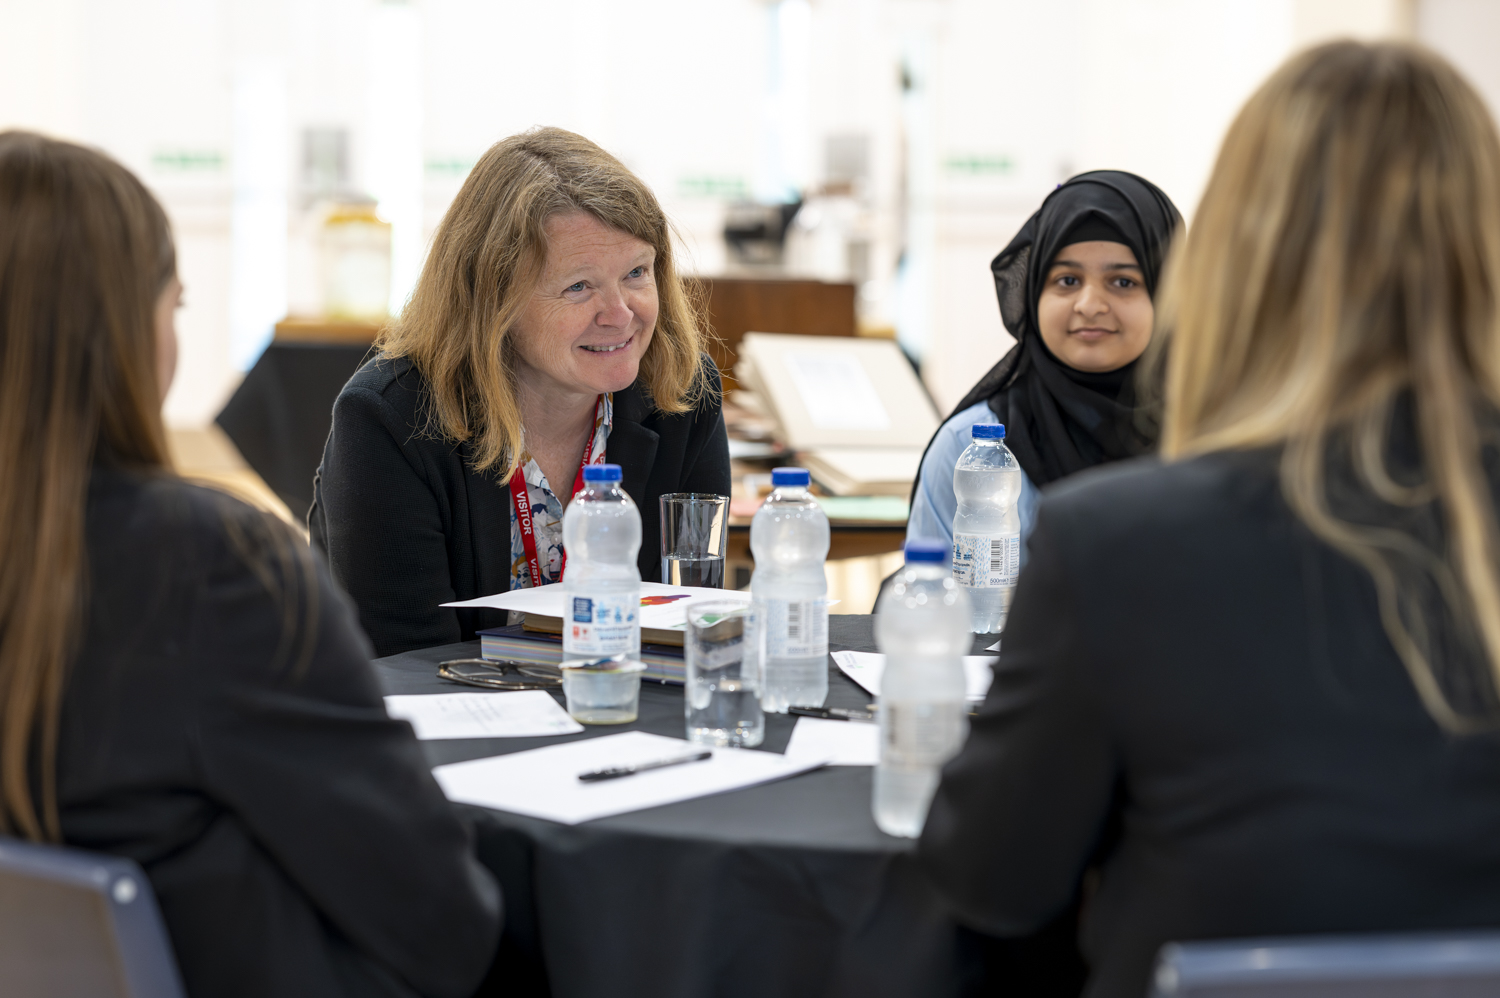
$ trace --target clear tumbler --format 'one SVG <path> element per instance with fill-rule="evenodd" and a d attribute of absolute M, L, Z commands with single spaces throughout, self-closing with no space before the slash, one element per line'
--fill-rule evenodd
<path fill-rule="evenodd" d="M 724 589 L 729 497 L 703 493 L 673 493 L 660 496 L 661 553 L 662 565 L 661 581 L 670 585 Z"/>
<path fill-rule="evenodd" d="M 746 625 L 751 609 L 745 602 L 712 600 L 688 605 L 686 612 L 685 651 L 686 679 L 684 692 L 687 740 L 696 744 L 737 747 L 759 746 L 764 739 L 764 718 L 759 697 L 758 657 L 746 654 Z"/>

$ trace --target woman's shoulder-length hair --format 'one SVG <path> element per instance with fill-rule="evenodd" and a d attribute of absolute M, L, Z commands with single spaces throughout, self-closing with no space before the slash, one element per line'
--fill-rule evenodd
<path fill-rule="evenodd" d="M 637 382 L 657 410 L 667 413 L 689 412 L 711 388 L 700 358 L 705 337 L 699 304 L 689 295 L 676 266 L 667 219 L 652 191 L 620 161 L 583 136 L 550 126 L 510 136 L 491 147 L 475 165 L 439 226 L 415 290 L 404 310 L 382 333 L 376 344 L 386 355 L 408 357 L 427 384 L 427 432 L 449 440 L 471 442 L 474 468 L 512 473 L 524 449 L 520 411 L 516 400 L 515 358 L 509 337 L 545 264 L 547 220 L 581 211 L 652 246 L 659 307 L 654 334 L 642 359 Z"/>
<path fill-rule="evenodd" d="M 1282 494 L 1312 533 L 1371 573 L 1385 630 L 1433 718 L 1451 731 L 1500 730 L 1500 534 L 1494 493 L 1494 428 L 1500 420 L 1500 132 L 1479 94 L 1452 66 L 1430 51 L 1406 44 L 1334 42 L 1291 57 L 1247 102 L 1228 131 L 1185 243 L 1175 249 L 1157 313 L 1156 356 L 1167 363 L 1162 451 L 1169 460 L 1227 449 L 1279 448 Z"/>

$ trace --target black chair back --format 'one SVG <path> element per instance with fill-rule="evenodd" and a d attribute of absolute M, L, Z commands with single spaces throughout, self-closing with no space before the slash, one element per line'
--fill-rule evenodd
<path fill-rule="evenodd" d="M 6 994 L 68 998 L 183 998 L 184 992 L 169 941 L 149 883 L 135 862 L 75 849 L 0 839 L 0 988 Z"/>

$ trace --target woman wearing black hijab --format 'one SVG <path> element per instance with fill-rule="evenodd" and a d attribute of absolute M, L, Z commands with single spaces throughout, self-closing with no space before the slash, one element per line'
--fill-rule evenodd
<path fill-rule="evenodd" d="M 951 545 L 956 502 L 952 469 L 970 441 L 970 428 L 977 423 L 1005 423 L 1006 441 L 1025 473 L 1018 509 L 1022 540 L 1030 533 L 1040 488 L 1080 470 L 1152 451 L 1156 441 L 1155 419 L 1136 405 L 1135 366 L 1150 340 L 1154 314 L 1152 301 L 1167 251 L 1182 217 L 1162 190 L 1137 175 L 1118 171 L 1097 171 L 1078 175 L 1056 189 L 992 263 L 1002 318 L 1017 344 L 968 393 L 930 441 L 913 494 L 907 537 L 945 538 Z"/>

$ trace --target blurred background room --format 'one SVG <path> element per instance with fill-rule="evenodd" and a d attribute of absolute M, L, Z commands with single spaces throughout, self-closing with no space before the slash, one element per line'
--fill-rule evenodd
<path fill-rule="evenodd" d="M 672 220 L 719 337 L 736 467 L 736 523 L 746 523 L 772 463 L 811 463 L 836 529 L 828 568 L 835 611 L 867 612 L 880 579 L 898 564 L 915 449 L 1011 342 L 1000 321 L 988 262 L 1056 184 L 1079 171 L 1113 167 L 1149 176 L 1191 217 L 1224 129 L 1250 90 L 1293 50 L 1333 36 L 1416 38 L 1454 60 L 1495 107 L 1500 100 L 1500 3 L 1490 0 L 654 0 L 542 3 L 508 0 L 0 0 L 0 129 L 21 127 L 98 146 L 141 175 L 167 208 L 175 229 L 187 302 L 179 317 L 181 366 L 166 408 L 178 464 L 298 521 L 304 517 L 334 395 L 412 286 L 432 233 L 473 162 L 497 139 L 540 123 L 576 130 L 613 152 L 655 189 Z M 896 411 L 820 438 L 816 414 L 777 398 L 778 366 L 844 383 L 848 400 L 871 388 Z M 747 332 L 868 339 L 848 368 L 780 360 L 782 340 L 741 342 Z M 729 586 L 745 584 L 749 567 L 742 529 L 731 542 Z M 919 383 L 916 403 L 891 402 Z M 898 348 L 910 367 L 887 365 Z"/>

